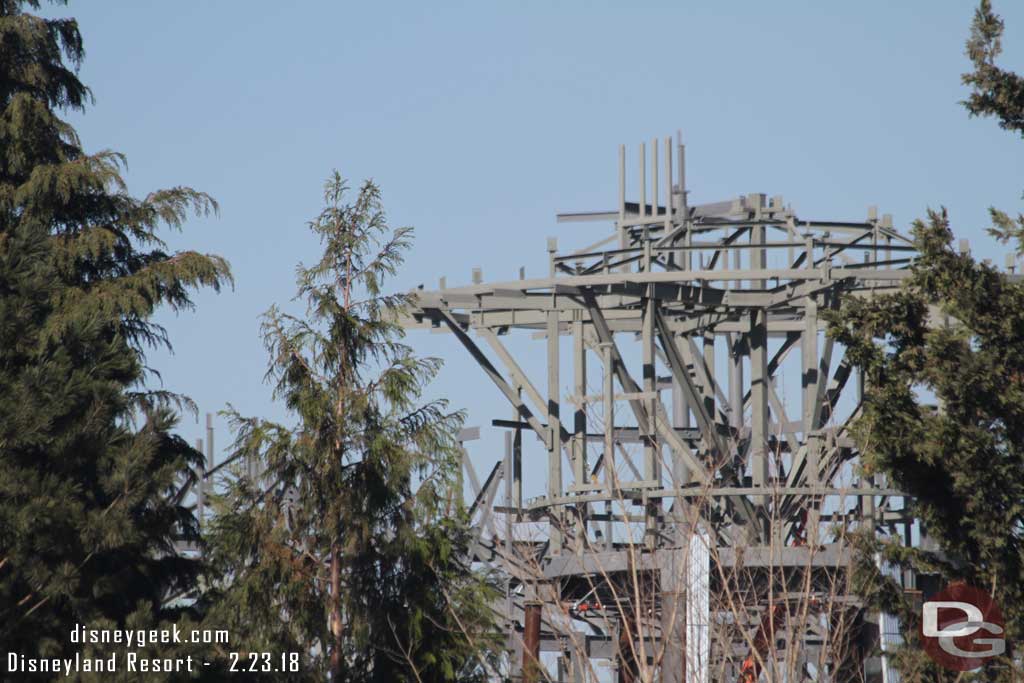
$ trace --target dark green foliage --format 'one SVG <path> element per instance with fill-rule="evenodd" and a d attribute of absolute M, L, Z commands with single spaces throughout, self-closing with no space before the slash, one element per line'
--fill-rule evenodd
<path fill-rule="evenodd" d="M 890 548 L 889 559 L 942 573 L 947 579 L 960 578 L 989 591 L 1004 609 L 1010 641 L 1024 636 L 1024 285 L 952 249 L 952 236 L 945 213 L 931 212 L 928 222 L 916 221 L 913 232 L 920 255 L 913 267 L 913 276 L 898 294 L 870 300 L 848 298 L 839 314 L 830 318 L 830 332 L 865 370 L 867 388 L 861 416 L 853 427 L 866 470 L 886 472 L 898 488 L 913 496 L 915 513 L 942 548 L 941 556 L 918 550 Z"/>
<path fill-rule="evenodd" d="M 1002 128 L 1024 134 L 1024 79 L 1015 73 L 998 67 L 995 62 L 1002 51 L 1001 42 L 1004 30 L 1003 21 L 993 12 L 990 0 L 981 0 L 972 24 L 970 37 L 967 43 L 967 53 L 975 70 L 962 76 L 963 83 L 972 87 L 972 92 L 964 104 L 972 116 L 996 116 Z"/>
<path fill-rule="evenodd" d="M 973 89 L 964 104 L 972 116 L 995 116 L 1002 128 L 1024 134 L 1024 78 L 1015 73 L 996 66 L 995 61 L 1002 51 L 1001 43 L 1005 25 L 1000 17 L 993 12 L 990 0 L 981 0 L 979 7 L 976 11 L 967 46 L 967 54 L 974 66 L 974 70 L 962 76 L 962 81 Z M 1018 255 L 1024 254 L 1024 215 L 1019 215 L 1014 219 L 1004 212 L 991 207 L 990 212 L 994 224 L 988 232 L 1003 242 L 1016 241 Z"/>
<path fill-rule="evenodd" d="M 912 268 L 913 274 L 898 294 L 869 300 L 849 298 L 830 320 L 830 332 L 866 372 L 863 412 L 853 427 L 866 470 L 885 472 L 897 487 L 913 496 L 913 511 L 939 547 L 939 552 L 881 544 L 870 533 L 859 537 L 863 552 L 856 577 L 860 590 L 875 606 L 900 615 L 907 644 L 894 658 L 906 681 L 956 680 L 955 672 L 943 670 L 926 657 L 917 638 L 920 616 L 893 583 L 879 576 L 872 557 L 879 551 L 896 564 L 965 581 L 988 591 L 1000 606 L 1006 620 L 1008 644 L 1019 643 L 1024 635 L 1024 283 L 952 249 L 953 236 L 945 210 L 914 223 L 913 232 L 919 255 Z M 981 1 L 966 48 L 975 70 L 963 78 L 974 90 L 965 104 L 972 115 L 995 115 L 1003 128 L 1024 132 L 1024 79 L 995 66 L 1004 25 L 986 0 Z M 1024 219 L 990 209 L 995 227 L 989 231 L 1002 241 L 1017 240 L 1018 253 L 1024 253 Z M 1013 680 L 1011 658 L 1003 657 L 974 674 L 981 680 Z"/>
<path fill-rule="evenodd" d="M 421 392 L 441 366 L 438 360 L 418 358 L 403 342 L 397 318 L 407 303 L 407 295 L 382 293 L 384 280 L 395 273 L 411 240 L 411 229 L 389 230 L 375 184 L 364 183 L 351 203 L 345 203 L 346 185 L 336 173 L 325 186 L 325 209 L 309 226 L 323 243 L 323 257 L 314 266 L 297 268 L 298 296 L 306 305 L 306 317 L 292 316 L 273 306 L 264 317 L 263 334 L 270 355 L 269 380 L 297 422 L 294 428 L 229 413 L 237 433 L 235 456 L 264 465 L 260 483 L 238 473 L 228 480 L 210 542 L 218 578 L 210 618 L 229 625 L 246 648 L 302 651 L 304 672 L 294 680 L 323 680 L 330 670 L 334 681 L 466 681 L 478 675 L 489 631 L 488 590 L 465 562 L 469 540 L 461 506 L 452 499 L 459 463 L 454 436 L 463 416 L 448 411 L 443 401 L 419 403 Z"/>
<path fill-rule="evenodd" d="M 61 109 L 83 109 L 91 95 L 73 72 L 84 54 L 75 20 L 46 20 L 21 12 L 21 6 L 38 7 L 38 2 L 0 1 L 0 418 L 0 649 L 31 656 L 75 653 L 68 635 L 73 624 L 155 624 L 178 615 L 164 606 L 165 596 L 194 584 L 199 567 L 173 552 L 173 538 L 196 536 L 192 513 L 173 499 L 182 478 L 200 455 L 172 432 L 176 423 L 173 394 L 145 390 L 144 349 L 167 341 L 165 331 L 148 320 L 158 305 L 189 309 L 189 292 L 200 285 L 218 288 L 231 277 L 223 259 L 191 252 L 168 253 L 156 233 L 163 225 L 178 229 L 190 212 L 215 210 L 212 199 L 185 187 L 156 192 L 141 200 L 128 195 L 120 176 L 121 158 L 113 152 L 85 153 L 73 129 L 57 115 Z"/>

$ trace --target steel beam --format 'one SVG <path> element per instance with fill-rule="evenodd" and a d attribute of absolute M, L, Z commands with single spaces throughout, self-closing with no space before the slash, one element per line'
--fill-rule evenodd
<path fill-rule="evenodd" d="M 438 309 L 440 314 L 451 331 L 477 362 L 487 375 L 515 408 L 518 417 L 528 423 L 531 428 L 547 443 L 551 432 L 537 419 L 501 374 L 468 335 L 447 311 Z"/>

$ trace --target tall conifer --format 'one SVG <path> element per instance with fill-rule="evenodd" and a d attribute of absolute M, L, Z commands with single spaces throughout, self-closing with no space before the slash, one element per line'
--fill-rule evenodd
<path fill-rule="evenodd" d="M 410 682 L 473 680 L 482 674 L 490 633 L 489 590 L 468 565 L 469 536 L 455 484 L 460 465 L 455 440 L 462 414 L 448 411 L 444 401 L 421 402 L 421 392 L 441 366 L 437 359 L 417 357 L 403 342 L 397 320 L 409 296 L 383 293 L 384 283 L 396 271 L 411 240 L 411 228 L 389 229 L 376 185 L 366 181 L 347 203 L 345 182 L 335 173 L 325 185 L 325 209 L 308 225 L 324 246 L 318 263 L 297 268 L 298 298 L 305 304 L 306 316 L 294 316 L 274 307 L 265 315 L 263 330 L 270 357 L 268 376 L 295 421 L 293 428 L 231 413 L 237 431 L 236 456 L 266 466 L 260 477 L 240 476 L 230 482 L 211 542 L 218 575 L 223 577 L 211 616 L 228 624 L 252 650 L 301 650 L 304 670 L 295 680 Z"/>
<path fill-rule="evenodd" d="M 1008 655 L 988 662 L 976 680 L 1019 681 L 1021 659 L 1012 655 L 1024 636 L 1024 282 L 953 248 L 954 236 L 945 210 L 929 212 L 928 219 L 912 224 L 917 254 L 911 277 L 897 294 L 868 300 L 849 298 L 830 322 L 830 333 L 846 346 L 848 355 L 864 368 L 867 382 L 861 416 L 853 426 L 867 470 L 886 473 L 897 487 L 911 495 L 914 513 L 939 549 L 884 547 L 889 560 L 952 580 L 963 580 L 992 594 L 1006 620 Z M 1024 133 L 1024 79 L 995 65 L 1004 28 L 988 0 L 980 0 L 966 48 L 974 70 L 962 77 L 972 91 L 964 104 L 972 115 L 995 116 L 1004 129 Z M 944 670 L 925 656 L 919 639 L 920 611 L 890 582 L 880 579 L 869 558 L 883 546 L 868 535 L 863 577 L 867 594 L 879 606 L 901 614 L 907 646 L 895 658 L 906 682 L 960 680 L 963 674 Z M 990 208 L 994 224 L 990 232 L 1002 241 L 1017 240 L 1017 252 L 1024 252 L 1024 220 Z"/>
<path fill-rule="evenodd" d="M 210 197 L 185 187 L 156 191 L 141 199 L 129 195 L 121 176 L 123 158 L 111 151 L 88 153 L 61 113 L 85 108 L 92 96 L 75 74 L 85 51 L 74 19 L 44 19 L 22 11 L 40 8 L 37 0 L 0 0 L 0 645 L 0 649 L 29 656 L 68 656 L 81 647 L 69 641 L 72 625 L 139 627 L 178 617 L 164 602 L 169 593 L 192 586 L 199 569 L 174 550 L 174 539 L 195 536 L 195 519 L 172 494 L 198 454 L 173 432 L 176 421 L 174 394 L 146 389 L 145 349 L 169 344 L 165 331 L 150 320 L 158 305 L 178 310 L 191 308 L 190 291 L 203 285 L 217 289 L 231 277 L 223 259 L 188 251 L 171 253 L 157 234 L 162 227 L 180 228 L 190 212 L 206 213 L 217 208 Z"/>

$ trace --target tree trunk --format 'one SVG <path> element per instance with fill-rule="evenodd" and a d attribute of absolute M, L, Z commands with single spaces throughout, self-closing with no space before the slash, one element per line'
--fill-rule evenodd
<path fill-rule="evenodd" d="M 332 637 L 330 647 L 330 676 L 332 681 L 340 681 L 342 674 L 342 658 L 343 642 L 340 585 L 340 551 L 338 545 L 334 544 L 331 549 L 330 604 L 330 629 Z"/>

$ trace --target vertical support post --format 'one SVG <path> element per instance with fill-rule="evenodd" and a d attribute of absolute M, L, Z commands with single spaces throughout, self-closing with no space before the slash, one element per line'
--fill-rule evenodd
<path fill-rule="evenodd" d="M 752 224 L 750 236 L 751 254 L 751 270 L 764 270 L 767 264 L 766 237 L 766 226 L 762 224 Z M 753 220 L 759 222 L 762 217 L 762 210 L 764 203 L 764 195 L 756 194 L 750 194 L 747 201 L 753 205 L 750 207 Z M 751 288 L 759 290 L 764 288 L 767 281 L 763 278 L 756 278 L 751 280 Z"/>
<path fill-rule="evenodd" d="M 751 331 L 749 337 L 751 377 L 751 451 L 752 485 L 757 488 L 765 487 L 768 480 L 768 423 L 769 419 L 767 353 L 767 310 L 757 308 L 751 315 Z M 753 223 L 751 227 L 749 242 L 751 246 L 750 267 L 751 271 L 764 271 L 766 267 L 766 227 L 759 223 L 765 196 L 758 194 L 752 194 L 747 197 Z M 751 290 L 761 290 L 765 288 L 766 280 L 755 276 L 750 281 Z M 766 496 L 754 496 L 754 504 L 763 505 L 767 502 Z"/>
<path fill-rule="evenodd" d="M 578 485 L 585 485 L 588 469 L 586 454 L 587 410 L 586 394 L 587 390 L 586 373 L 586 351 L 583 321 L 577 320 L 572 323 L 573 341 L 574 376 L 574 392 L 578 400 L 574 414 L 574 435 L 573 448 L 574 470 L 574 482 Z"/>
<path fill-rule="evenodd" d="M 196 516 L 200 529 L 202 529 L 204 521 L 205 495 L 205 490 L 206 484 L 205 475 L 207 470 L 206 465 L 205 454 L 198 473 L 198 480 L 196 486 Z M 200 453 L 204 453 L 203 446 L 203 441 L 201 438 L 196 440 L 195 447 Z"/>
<path fill-rule="evenodd" d="M 587 485 L 588 466 L 587 457 L 587 412 L 586 351 L 583 321 L 577 320 L 572 323 L 574 370 L 574 391 L 578 402 L 574 413 L 573 458 L 573 479 L 577 487 Z M 584 503 L 577 506 L 578 519 L 576 533 L 576 552 L 582 554 L 586 545 L 588 505 Z"/>
<path fill-rule="evenodd" d="M 689 429 L 691 425 L 691 408 L 687 395 L 682 386 L 673 376 L 672 388 L 673 392 L 673 427 L 677 429 Z M 673 448 L 671 452 L 672 458 L 672 486 L 678 488 L 691 483 L 691 472 L 683 457 L 683 453 Z M 686 499 L 677 497 L 672 506 L 672 514 L 678 525 L 685 517 L 687 504 Z M 684 344 L 688 344 L 687 338 L 673 335 L 670 343 L 675 344 L 678 348 Z"/>
<path fill-rule="evenodd" d="M 612 499 L 618 488 L 616 472 L 616 461 L 614 451 L 614 387 L 611 346 L 607 344 L 601 344 L 603 364 L 603 405 L 604 427 L 604 442 L 603 465 L 605 473 L 605 483 L 610 497 L 605 506 L 607 517 L 605 528 L 605 546 L 607 550 L 613 550 L 613 525 L 612 514 L 613 508 Z"/>
<path fill-rule="evenodd" d="M 818 338 L 818 304 L 815 295 L 809 295 L 805 301 L 804 319 L 805 327 L 801 336 L 802 386 L 802 417 L 805 447 L 807 452 L 805 461 L 806 479 L 809 485 L 814 486 L 819 483 L 819 465 L 821 446 L 820 436 L 817 432 L 817 410 L 820 380 Z M 808 504 L 806 523 L 806 535 L 808 543 L 816 545 L 819 526 L 820 512 L 813 496 Z M 808 257 L 809 261 L 813 262 L 813 258 Z"/>
<path fill-rule="evenodd" d="M 879 258 L 880 231 L 877 221 L 872 228 L 872 248 L 870 252 L 870 257 L 865 257 L 865 262 L 877 263 L 880 259 Z"/>
<path fill-rule="evenodd" d="M 619 224 L 621 225 L 625 218 L 625 206 L 626 202 L 625 193 L 625 145 L 619 145 Z"/>
<path fill-rule="evenodd" d="M 517 426 L 513 432 L 512 453 L 512 467 L 511 471 L 512 485 L 512 493 L 513 503 L 517 511 L 515 517 L 516 521 L 521 521 L 522 517 L 521 513 L 523 501 L 522 494 L 522 428 Z M 521 417 L 515 409 L 513 409 L 513 420 L 521 425 Z M 522 397 L 522 387 L 517 387 L 516 391 L 521 403 Z"/>
<path fill-rule="evenodd" d="M 678 176 L 677 197 L 678 222 L 680 226 L 688 226 L 688 213 L 685 176 L 685 147 L 682 143 L 681 131 L 677 135 L 677 168 Z M 687 429 L 691 426 L 690 407 L 680 384 L 674 380 L 672 381 L 673 429 Z M 690 474 L 679 453 L 673 450 L 672 454 L 673 472 L 672 470 L 673 487 L 680 487 L 689 483 Z M 677 266 L 684 271 L 689 269 L 689 250 L 678 250 L 674 255 Z M 681 501 L 677 498 L 676 505 L 677 514 L 681 515 Z M 666 142 L 669 147 L 672 141 L 669 137 Z M 665 155 L 669 155 L 668 146 Z M 690 228 L 685 227 L 685 233 Z"/>
<path fill-rule="evenodd" d="M 715 357 L 715 332 L 709 328 L 705 328 L 703 335 L 703 352 L 704 362 L 709 380 L 703 387 L 703 397 L 705 409 L 708 415 L 714 420 L 716 415 L 714 380 L 716 376 Z"/>
<path fill-rule="evenodd" d="M 688 271 L 692 269 L 692 250 L 688 247 L 692 246 L 693 237 L 692 224 L 691 226 L 687 220 L 688 225 L 684 233 L 683 244 L 687 249 L 682 250 L 684 255 L 681 264 L 683 270 Z"/>
<path fill-rule="evenodd" d="M 524 631 L 523 636 L 524 644 L 522 668 L 523 674 L 522 683 L 541 683 L 540 650 L 541 612 L 542 603 L 532 599 L 524 604 Z"/>
<path fill-rule="evenodd" d="M 687 429 L 691 427 L 690 411 L 682 387 L 673 378 L 672 389 L 672 401 L 673 429 Z M 672 487 L 679 487 L 689 483 L 690 475 L 687 467 L 682 461 L 681 455 L 673 449 L 672 456 L 673 469 L 672 474 Z"/>
<path fill-rule="evenodd" d="M 651 205 L 650 215 L 657 219 L 657 138 L 655 137 L 650 143 L 650 207 Z"/>
<path fill-rule="evenodd" d="M 642 218 L 646 216 L 647 195 L 646 194 L 646 143 L 641 143 L 639 157 L 639 214 Z"/>
<path fill-rule="evenodd" d="M 547 354 L 548 376 L 548 481 L 547 492 L 550 499 L 559 498 L 562 494 L 562 456 L 560 438 L 561 424 L 560 420 L 559 371 L 560 360 L 559 347 L 559 316 L 552 300 L 552 309 L 547 312 Z M 553 555 L 560 555 L 562 542 L 560 508 L 555 507 L 548 513 L 551 520 L 550 548 Z"/>
<path fill-rule="evenodd" d="M 817 404 L 819 376 L 818 325 L 818 304 L 814 295 L 810 295 L 805 299 L 804 314 L 804 328 L 801 339 L 802 345 L 801 353 L 802 357 L 802 418 L 805 441 L 818 426 L 814 424 Z"/>
<path fill-rule="evenodd" d="M 740 333 L 736 335 L 728 334 L 727 339 L 730 353 L 729 378 L 729 397 L 731 409 L 732 427 L 739 431 L 744 427 L 744 377 L 743 358 L 746 345 L 743 337 Z"/>
<path fill-rule="evenodd" d="M 466 505 L 465 489 L 466 467 L 468 459 L 468 455 L 464 447 L 464 443 L 460 438 L 457 442 L 457 449 L 459 456 L 458 474 L 455 494 L 459 505 Z"/>
<path fill-rule="evenodd" d="M 685 179 L 685 145 L 683 145 L 680 137 L 678 148 L 678 160 L 680 180 L 680 198 L 682 210 L 682 224 L 687 226 L 684 232 L 684 246 L 691 246 L 692 240 L 691 227 L 689 223 L 689 217 L 688 200 Z M 688 250 L 683 250 L 679 265 L 684 270 L 690 270 L 692 265 L 691 252 Z"/>
<path fill-rule="evenodd" d="M 208 470 L 212 470 L 215 464 L 214 447 L 214 438 L 213 417 L 212 413 L 206 413 L 206 457 Z"/>
<path fill-rule="evenodd" d="M 644 478 L 647 482 L 660 481 L 660 447 L 657 441 L 657 427 L 656 423 L 658 403 L 656 396 L 657 386 L 654 327 L 656 300 L 649 295 L 644 302 L 644 308 L 642 324 L 642 361 L 643 391 L 652 397 L 644 401 L 648 424 L 646 426 L 647 437 L 644 442 Z M 648 500 L 645 521 L 645 544 L 650 550 L 656 546 L 658 537 L 658 516 L 660 500 Z M 650 242 L 646 242 L 648 268 L 650 264 Z"/>
<path fill-rule="evenodd" d="M 882 216 L 882 227 L 887 228 L 886 237 L 886 261 L 893 261 L 893 253 L 891 248 L 893 245 L 893 240 L 890 233 L 893 228 L 893 215 L 890 213 L 884 213 Z M 888 267 L 892 268 L 894 264 L 890 263 Z"/>
<path fill-rule="evenodd" d="M 215 466 L 214 441 L 214 436 L 213 417 L 212 413 L 206 413 L 206 464 L 204 472 L 211 471 Z M 204 498 L 205 496 L 205 476 L 203 481 L 204 487 Z"/>
<path fill-rule="evenodd" d="M 673 194 L 672 162 L 671 158 L 672 146 L 671 136 L 664 139 L 664 164 L 666 208 L 664 222 L 664 232 L 667 236 L 672 227 L 672 219 L 675 201 Z"/>
<path fill-rule="evenodd" d="M 682 218 L 688 218 L 688 209 L 687 194 L 685 178 L 685 146 L 682 142 L 681 132 L 677 132 L 677 143 L 678 141 L 677 153 L 678 157 L 677 162 L 679 178 L 680 208 L 682 214 Z"/>
<path fill-rule="evenodd" d="M 749 337 L 751 376 L 751 440 L 750 453 L 752 473 L 752 485 L 756 488 L 764 488 L 768 480 L 768 390 L 767 345 L 767 314 L 765 309 L 759 307 L 750 314 L 751 328 Z M 754 497 L 755 504 L 764 505 L 767 497 L 759 495 Z"/>
<path fill-rule="evenodd" d="M 738 271 L 742 269 L 742 256 L 741 249 L 736 248 L 732 250 L 733 258 L 733 269 Z M 742 289 L 742 280 L 737 279 L 733 281 L 734 283 L 734 289 Z"/>
<path fill-rule="evenodd" d="M 822 449 L 822 438 L 820 434 L 816 433 L 812 433 L 807 440 L 807 474 L 806 479 L 809 485 L 813 487 L 820 483 L 820 457 Z"/>
<path fill-rule="evenodd" d="M 612 368 L 612 357 L 610 345 L 601 344 L 603 363 L 603 404 L 604 426 L 604 461 L 605 477 L 609 490 L 614 490 L 615 486 L 614 478 L 615 468 L 614 443 L 614 380 Z"/>
<path fill-rule="evenodd" d="M 509 508 L 513 507 L 513 441 L 514 437 L 512 431 L 506 430 L 504 433 L 504 472 L 505 506 Z M 513 531 L 513 522 L 514 516 L 510 513 L 504 514 L 505 522 L 505 543 L 507 548 L 511 550 Z"/>
<path fill-rule="evenodd" d="M 625 225 L 626 211 L 626 179 L 625 146 L 620 144 L 619 157 L 619 193 L 620 197 L 619 218 L 616 227 L 619 238 L 619 247 L 624 250 L 628 245 L 628 231 Z M 624 272 L 628 270 L 628 266 L 621 266 L 617 269 Z"/>
<path fill-rule="evenodd" d="M 661 624 L 662 642 L 661 683 L 683 683 L 686 679 L 686 589 L 687 553 L 684 549 L 676 547 L 661 551 L 660 581 L 661 593 Z"/>

